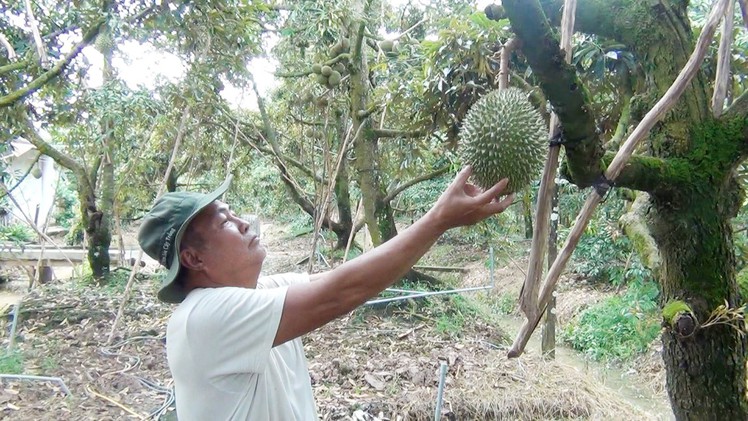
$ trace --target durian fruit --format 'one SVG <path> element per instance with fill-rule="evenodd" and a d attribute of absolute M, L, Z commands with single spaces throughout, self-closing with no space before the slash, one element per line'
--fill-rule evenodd
<path fill-rule="evenodd" d="M 322 65 L 318 63 L 316 63 L 312 65 L 312 69 L 313 73 L 320 74 L 321 74 Z"/>
<path fill-rule="evenodd" d="M 321 74 L 325 76 L 329 76 L 331 75 L 333 71 L 332 67 L 326 65 L 321 68 Z"/>
<path fill-rule="evenodd" d="M 315 78 L 316 82 L 323 86 L 327 84 L 329 78 L 321 74 L 319 74 L 315 76 Z"/>
<path fill-rule="evenodd" d="M 498 21 L 505 18 L 506 16 L 503 6 L 496 4 L 490 4 L 485 7 L 484 12 L 489 20 Z"/>
<path fill-rule="evenodd" d="M 341 74 L 337 71 L 333 71 L 330 75 L 328 80 L 328 84 L 332 87 L 338 86 L 340 83 L 342 78 Z"/>
<path fill-rule="evenodd" d="M 516 88 L 510 88 L 500 91 L 492 91 L 477 101 L 468 112 L 463 122 L 460 132 L 460 137 L 463 149 L 462 153 L 463 161 L 473 166 L 473 177 L 477 185 L 487 189 L 505 177 L 509 178 L 509 183 L 504 193 L 515 192 L 525 187 L 537 177 L 543 165 L 548 149 L 548 129 L 542 117 L 529 101 L 525 92 Z"/>
<path fill-rule="evenodd" d="M 111 33 L 109 29 L 105 27 L 101 31 L 96 37 L 94 41 L 94 46 L 96 50 L 103 54 L 110 53 L 114 48 L 114 42 Z"/>
<path fill-rule="evenodd" d="M 394 45 L 394 41 L 392 40 L 384 40 L 380 42 L 379 43 L 379 47 L 382 51 L 386 52 L 390 52 L 393 51 Z"/>
<path fill-rule="evenodd" d="M 333 66 L 333 70 L 334 70 L 341 74 L 345 73 L 346 69 L 346 67 L 342 62 L 338 62 Z"/>

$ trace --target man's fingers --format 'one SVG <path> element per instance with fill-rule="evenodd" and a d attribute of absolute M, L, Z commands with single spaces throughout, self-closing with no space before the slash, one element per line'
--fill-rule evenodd
<path fill-rule="evenodd" d="M 515 198 L 515 193 L 513 193 L 507 196 L 499 202 L 500 208 L 501 206 L 501 211 L 505 210 L 507 208 L 514 202 Z"/>
<path fill-rule="evenodd" d="M 467 165 L 458 173 L 453 182 L 453 185 L 465 185 L 468 179 L 472 173 L 472 167 L 469 165 Z"/>
<path fill-rule="evenodd" d="M 504 178 L 488 190 L 483 193 L 479 198 L 482 201 L 489 202 L 494 199 L 498 197 L 504 191 L 508 184 L 508 179 Z"/>

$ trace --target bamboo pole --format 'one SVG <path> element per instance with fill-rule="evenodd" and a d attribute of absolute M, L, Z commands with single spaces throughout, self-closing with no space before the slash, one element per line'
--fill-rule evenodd
<path fill-rule="evenodd" d="M 662 97 L 646 115 L 624 143 L 605 172 L 606 179 L 613 181 L 617 177 L 639 142 L 645 138 L 651 129 L 666 113 L 672 109 L 699 70 L 717 27 L 723 16 L 729 0 L 719 0 L 713 8 L 696 44 L 695 48 L 688 61 L 674 82 Z M 562 249 L 546 276 L 539 298 L 539 307 L 543 308 L 548 304 L 559 277 L 583 233 L 596 207 L 603 198 L 594 188 L 588 196 Z M 510 358 L 519 356 L 523 351 L 531 335 L 535 329 L 540 319 L 536 317 L 525 321 L 518 334 L 508 354 Z"/>
<path fill-rule="evenodd" d="M 139 270 L 144 253 L 141 248 L 132 267 L 128 280 L 119 308 L 108 337 L 106 344 L 107 346 L 111 344 L 124 312 L 124 309 L 129 298 L 136 274 Z M 183 137 L 190 114 L 190 106 L 188 105 L 183 112 L 171 156 L 155 199 L 154 202 L 163 195 L 169 176 L 173 169 L 181 142 Z"/>
<path fill-rule="evenodd" d="M 499 80 L 498 89 L 501 90 L 508 88 L 510 70 L 509 72 L 509 62 L 511 54 L 515 49 L 518 46 L 519 42 L 516 38 L 511 38 L 504 44 L 501 50 L 500 54 L 500 61 Z"/>
<path fill-rule="evenodd" d="M 38 22 L 34 15 L 32 5 L 30 0 L 25 0 L 25 4 L 26 16 L 27 23 L 30 28 L 32 32 L 32 36 L 37 52 L 39 56 L 39 62 L 40 66 L 44 68 L 47 62 L 47 55 L 45 49 L 45 47 L 40 34 Z"/>
<path fill-rule="evenodd" d="M 538 294 L 541 276 L 543 272 L 543 261 L 545 256 L 552 199 L 557 171 L 560 151 L 560 145 L 550 145 L 539 189 L 535 222 L 533 229 L 533 236 L 528 268 L 526 279 L 520 294 L 520 308 L 528 320 L 539 318 Z M 565 59 L 567 63 L 571 62 L 572 53 L 571 38 L 573 33 L 576 5 L 576 0 L 565 0 L 564 9 L 562 20 L 562 30 L 561 47 L 565 52 Z M 550 138 L 553 139 L 560 135 L 559 117 L 553 112 L 550 121 Z"/>
<path fill-rule="evenodd" d="M 734 19 L 734 11 L 735 1 L 729 1 L 726 10 L 722 28 L 720 42 L 718 50 L 718 57 L 713 96 L 712 97 L 712 110 L 715 118 L 719 118 L 724 109 L 724 105 L 730 79 L 731 48 L 733 39 Z"/>

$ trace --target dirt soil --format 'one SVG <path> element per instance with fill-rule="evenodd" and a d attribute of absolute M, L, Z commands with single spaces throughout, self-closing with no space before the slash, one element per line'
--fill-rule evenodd
<path fill-rule="evenodd" d="M 510 335 L 493 322 L 470 316 L 458 330 L 445 328 L 444 322 L 464 315 L 453 313 L 447 298 L 430 305 L 406 304 L 380 309 L 365 307 L 306 336 L 304 340 L 320 420 L 433 420 L 441 366 L 446 365 L 442 418 L 451 420 L 516 419 L 626 419 L 637 420 L 664 419 L 578 367 L 555 361 L 544 361 L 531 351 L 518 359 L 506 359 Z M 24 294 L 14 347 L 22 356 L 22 374 L 55 377 L 60 381 L 5 379 L 0 380 L 0 419 L 29 420 L 71 420 L 174 419 L 172 381 L 165 359 L 165 329 L 172 307 L 154 300 L 159 270 L 150 261 L 136 282 L 125 307 L 124 316 L 109 345 L 108 340 L 124 289 L 84 286 L 78 281 L 58 281 Z M 310 250 L 308 237 L 292 238 L 282 228 L 269 224 L 263 226 L 264 242 L 269 251 L 263 272 L 306 271 L 306 266 L 296 265 Z M 513 262 L 495 271 L 496 286 L 491 296 L 518 290 L 526 262 Z M 644 377 L 632 377 L 631 381 L 640 382 L 642 395 L 663 395 L 662 370 L 656 364 L 643 362 L 640 368 Z M 472 262 L 462 280 L 464 286 L 487 285 L 489 276 L 484 264 Z M 2 349 L 9 347 L 9 321 L 1 331 Z M 9 369 L 7 359 L 0 371 Z"/>

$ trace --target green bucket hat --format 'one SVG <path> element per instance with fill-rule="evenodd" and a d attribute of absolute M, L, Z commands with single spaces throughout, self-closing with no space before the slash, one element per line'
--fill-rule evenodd
<path fill-rule="evenodd" d="M 207 194 L 188 192 L 169 192 L 158 198 L 152 209 L 144 216 L 138 235 L 138 240 L 141 247 L 146 254 L 168 269 L 167 274 L 158 293 L 159 300 L 169 303 L 181 303 L 187 295 L 179 279 L 182 267 L 180 260 L 180 244 L 185 231 L 191 220 L 202 210 L 224 194 L 231 182 L 232 177 L 230 175 L 217 189 Z"/>

